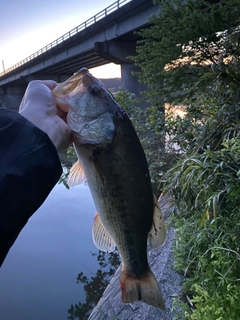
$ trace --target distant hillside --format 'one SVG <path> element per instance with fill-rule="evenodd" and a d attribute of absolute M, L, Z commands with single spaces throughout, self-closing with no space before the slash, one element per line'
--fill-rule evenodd
<path fill-rule="evenodd" d="M 121 87 L 121 78 L 113 78 L 109 79 L 100 79 L 106 87 L 114 93 L 118 91 L 119 87 Z"/>

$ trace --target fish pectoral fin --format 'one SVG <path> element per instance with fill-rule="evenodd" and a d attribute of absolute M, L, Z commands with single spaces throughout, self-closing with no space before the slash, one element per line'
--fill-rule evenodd
<path fill-rule="evenodd" d="M 92 230 L 92 235 L 93 241 L 97 248 L 102 251 L 107 252 L 113 252 L 115 249 L 115 243 L 112 237 L 103 224 L 97 212 L 94 219 L 94 224 Z"/>
<path fill-rule="evenodd" d="M 75 186 L 82 183 L 86 178 L 85 175 L 84 170 L 82 165 L 78 160 L 72 167 L 70 170 L 69 176 L 67 182 L 68 186 L 71 187 Z"/>
<path fill-rule="evenodd" d="M 153 222 L 152 227 L 148 234 L 148 241 L 151 248 L 156 248 L 162 245 L 165 241 L 167 232 L 164 220 L 161 209 L 160 208 L 157 199 L 154 194 L 154 207 Z"/>

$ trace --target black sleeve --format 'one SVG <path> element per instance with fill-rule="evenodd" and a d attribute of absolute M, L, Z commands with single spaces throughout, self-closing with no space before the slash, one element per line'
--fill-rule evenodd
<path fill-rule="evenodd" d="M 49 138 L 48 135 L 39 129 L 26 119 L 16 112 L 4 109 L 0 109 L 0 114 L 0 267 L 7 253 L 31 215 L 40 207 L 60 177 L 62 172 L 61 164 L 55 147 Z"/>

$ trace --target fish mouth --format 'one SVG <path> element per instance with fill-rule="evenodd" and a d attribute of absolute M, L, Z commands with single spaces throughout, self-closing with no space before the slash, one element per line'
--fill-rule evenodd
<path fill-rule="evenodd" d="M 89 97 L 92 96 L 92 101 L 95 99 L 102 99 L 102 105 L 108 99 L 108 104 L 111 103 L 117 105 L 117 102 L 116 102 L 100 80 L 96 78 L 91 74 L 87 68 L 83 67 L 75 73 L 68 79 L 62 83 L 58 83 L 56 87 L 52 91 L 55 98 L 56 103 L 57 107 L 66 113 L 72 112 L 81 114 L 81 112 L 79 113 L 80 106 L 83 102 L 82 98 L 85 94 Z M 100 114 L 95 114 L 98 116 Z"/>
<path fill-rule="evenodd" d="M 66 81 L 60 84 L 58 84 L 62 89 L 64 94 L 68 94 L 81 85 L 88 86 L 89 84 L 89 77 L 86 77 L 87 73 L 88 74 L 90 75 L 89 71 L 87 68 L 83 67 L 75 73 Z"/>
<path fill-rule="evenodd" d="M 69 79 L 62 83 L 60 83 L 54 88 L 53 93 L 55 97 L 57 107 L 67 113 L 67 123 L 73 133 L 74 143 L 83 144 L 106 144 L 111 143 L 114 135 L 115 129 L 113 118 L 113 116 L 118 106 L 109 93 L 101 82 L 91 74 L 87 68 L 82 68 L 74 74 Z"/>
<path fill-rule="evenodd" d="M 94 84 L 93 77 L 89 72 L 88 68 L 83 67 L 75 73 L 68 79 L 64 82 L 62 83 L 58 83 L 56 87 L 52 91 L 55 98 L 57 107 L 63 111 L 68 113 L 70 105 L 69 102 L 71 100 L 80 100 L 84 94 L 85 93 L 87 92 L 88 88 L 92 86 Z"/>

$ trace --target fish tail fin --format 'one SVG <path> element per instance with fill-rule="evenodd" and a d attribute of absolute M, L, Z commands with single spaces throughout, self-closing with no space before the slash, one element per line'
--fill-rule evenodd
<path fill-rule="evenodd" d="M 152 306 L 165 310 L 165 307 L 163 297 L 157 282 L 152 272 L 149 268 L 145 274 L 137 278 L 130 275 L 123 267 L 120 278 L 120 282 L 122 293 L 122 299 L 123 303 L 132 303 L 136 301 L 142 301 Z"/>

